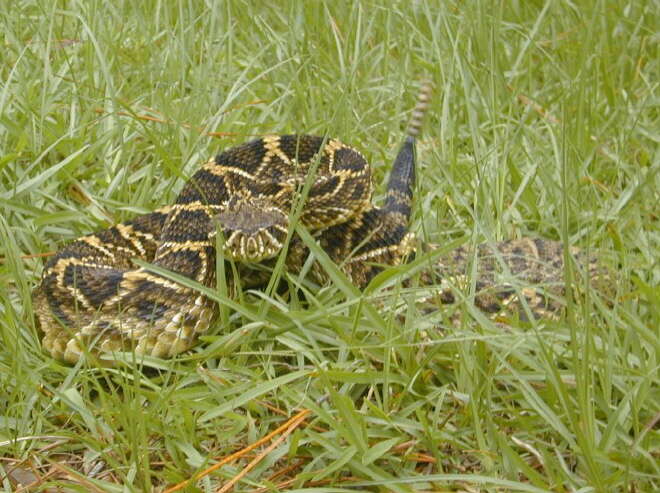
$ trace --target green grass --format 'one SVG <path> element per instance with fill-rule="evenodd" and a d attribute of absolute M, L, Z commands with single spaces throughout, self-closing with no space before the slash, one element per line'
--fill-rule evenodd
<path fill-rule="evenodd" d="M 261 437 L 280 424 L 301 407 L 311 410 L 310 426 L 300 427 L 237 485 L 236 491 L 253 491 L 294 478 L 287 488 L 297 491 L 478 491 L 656 491 L 660 488 L 658 359 L 660 315 L 659 142 L 657 5 L 654 1 L 336 2 L 162 1 L 14 1 L 0 3 L 0 362 L 0 484 L 9 492 L 20 474 L 44 488 L 60 485 L 67 491 L 161 491 Z M 113 369 L 62 366 L 41 352 L 30 300 L 43 261 L 30 255 L 52 251 L 73 238 L 171 202 L 187 177 L 209 156 L 258 134 L 300 132 L 333 135 L 363 151 L 373 164 L 376 185 L 386 178 L 422 76 L 431 76 L 437 89 L 418 148 L 419 174 L 413 228 L 421 238 L 449 248 L 460 240 L 476 243 L 531 235 L 557 239 L 598 253 L 619 275 L 611 294 L 576 299 L 563 320 L 501 328 L 464 304 L 459 328 L 447 323 L 444 312 L 422 313 L 413 302 L 423 292 L 399 286 L 358 295 L 336 275 L 330 286 L 308 292 L 308 304 L 273 296 L 249 297 L 189 355 Z M 235 475 L 249 459 L 222 467 L 186 491 L 211 491 Z M 296 466 L 279 478 L 267 479 L 290 464 Z M 210 137 L 206 132 L 231 132 L 230 137 Z"/>

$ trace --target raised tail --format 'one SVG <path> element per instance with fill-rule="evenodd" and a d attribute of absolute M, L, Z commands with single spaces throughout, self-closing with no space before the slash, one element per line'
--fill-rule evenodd
<path fill-rule="evenodd" d="M 412 113 L 406 132 L 407 137 L 415 138 L 419 135 L 425 114 L 428 109 L 432 91 L 432 83 L 428 80 L 423 80 L 421 86 L 417 103 Z"/>
<path fill-rule="evenodd" d="M 427 110 L 431 91 L 431 83 L 423 83 L 417 104 L 412 114 L 405 140 L 394 162 L 387 187 L 387 195 L 383 208 L 372 207 L 350 220 L 323 230 L 319 236 L 320 245 L 333 261 L 339 264 L 356 286 L 365 287 L 374 276 L 386 265 L 397 265 L 404 261 L 414 250 L 414 235 L 408 231 L 408 223 L 410 218 L 415 180 L 415 137 L 419 134 L 424 114 Z M 289 256 L 293 258 L 307 258 L 303 253 Z M 301 266 L 293 266 L 293 270 L 300 270 Z M 323 275 L 317 274 L 322 279 Z"/>
<path fill-rule="evenodd" d="M 412 113 L 406 132 L 406 137 L 393 165 L 387 187 L 387 194 L 383 211 L 388 214 L 397 215 L 398 222 L 406 224 L 410 218 L 414 187 L 416 178 L 415 161 L 415 138 L 419 135 L 425 114 L 428 108 L 432 89 L 431 81 L 424 81 L 421 86 L 417 103 Z"/>

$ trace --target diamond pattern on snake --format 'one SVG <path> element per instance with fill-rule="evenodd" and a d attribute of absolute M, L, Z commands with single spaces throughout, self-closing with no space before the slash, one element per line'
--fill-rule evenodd
<path fill-rule="evenodd" d="M 78 239 L 60 249 L 46 262 L 40 283 L 33 293 L 33 304 L 43 336 L 43 346 L 54 358 L 74 363 L 87 354 L 133 350 L 137 353 L 167 358 L 188 350 L 212 325 L 218 311 L 216 304 L 197 291 L 156 273 L 163 268 L 214 289 L 216 282 L 217 232 L 222 232 L 222 255 L 251 273 L 250 265 L 266 263 L 280 254 L 286 241 L 301 193 L 307 192 L 297 220 L 314 235 L 319 244 L 357 287 L 364 288 L 381 269 L 403 263 L 415 250 L 414 236 L 409 230 L 415 180 L 415 142 L 429 104 L 430 84 L 424 84 L 390 174 L 384 203 L 380 208 L 372 203 L 371 169 L 363 154 L 335 139 L 308 135 L 272 135 L 228 149 L 207 162 L 187 182 L 173 204 Z M 494 246 L 514 273 L 546 272 L 538 266 L 554 265 L 551 277 L 561 274 L 561 248 L 553 242 L 538 240 L 532 243 L 507 242 Z M 455 280 L 467 264 L 465 252 L 459 250 L 441 260 L 424 279 L 433 284 L 439 277 Z M 309 253 L 303 242 L 293 235 L 285 260 L 286 269 L 299 273 Z M 511 303 L 504 296 L 490 296 L 479 306 L 490 313 Z M 494 281 L 492 264 L 485 265 L 482 287 L 487 289 Z M 245 275 L 245 281 L 251 287 L 267 282 L 269 277 Z M 535 299 L 532 306 L 540 313 L 554 307 Z M 319 282 L 325 282 L 324 272 L 317 265 L 310 273 Z M 140 267 L 132 261 L 137 258 L 158 268 Z M 449 290 L 442 293 L 443 302 L 452 302 Z M 485 260 L 489 254 L 485 249 L 480 256 Z"/>

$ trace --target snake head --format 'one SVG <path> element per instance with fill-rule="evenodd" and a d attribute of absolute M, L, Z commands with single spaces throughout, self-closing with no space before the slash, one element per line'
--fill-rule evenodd
<path fill-rule="evenodd" d="M 255 263 L 276 256 L 280 251 L 285 240 L 289 224 L 288 215 L 280 209 L 266 201 L 253 198 L 241 197 L 229 200 L 223 211 L 215 215 L 224 238 L 224 256 L 240 262 Z"/>

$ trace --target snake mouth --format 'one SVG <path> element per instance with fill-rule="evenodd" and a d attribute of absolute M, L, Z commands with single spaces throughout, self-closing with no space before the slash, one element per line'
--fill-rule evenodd
<path fill-rule="evenodd" d="M 224 256 L 239 262 L 255 263 L 275 256 L 280 252 L 288 231 L 288 217 L 283 211 L 269 204 L 258 201 L 239 200 L 228 203 L 226 209 L 216 216 L 224 237 Z"/>

